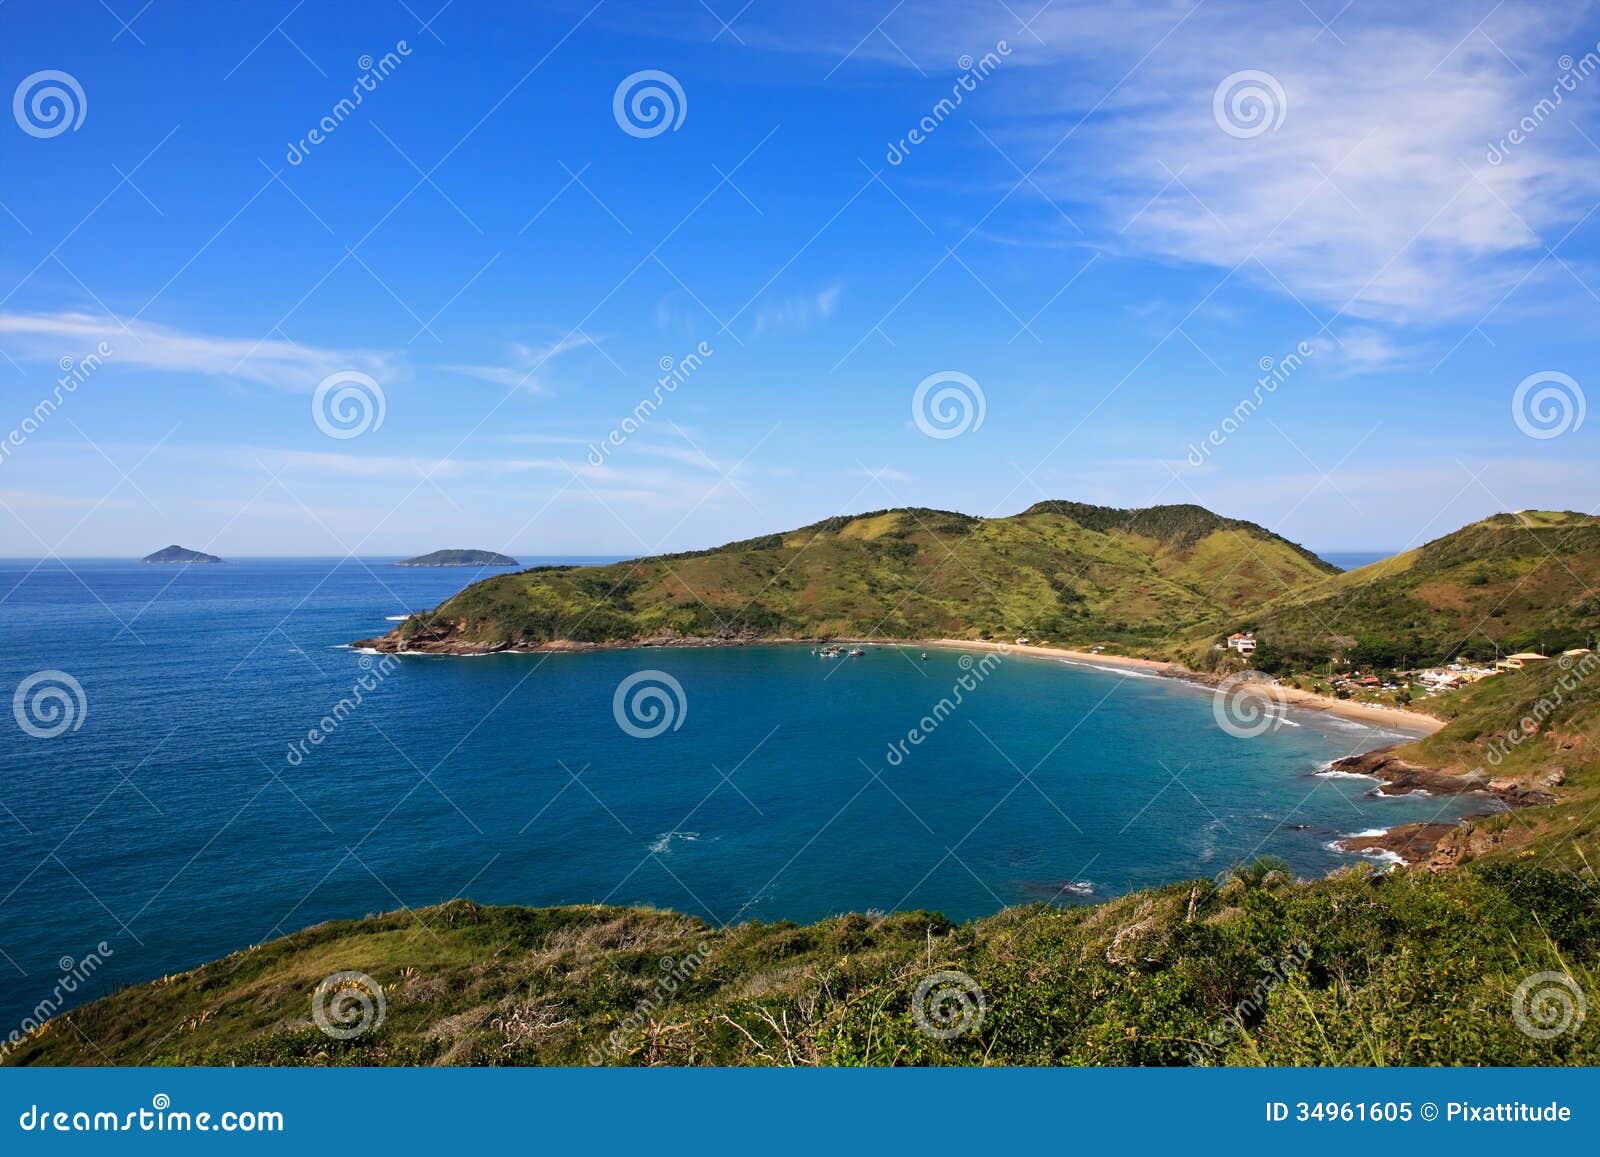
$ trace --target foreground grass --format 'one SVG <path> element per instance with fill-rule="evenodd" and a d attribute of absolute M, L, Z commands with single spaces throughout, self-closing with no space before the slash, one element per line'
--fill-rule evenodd
<path fill-rule="evenodd" d="M 1265 863 L 1216 882 L 1186 882 L 1088 908 L 1027 907 L 958 927 L 928 913 L 839 917 L 813 925 L 748 924 L 717 930 L 676 914 L 634 909 L 484 907 L 468 902 L 317 927 L 86 1005 L 49 1023 L 6 1058 L 16 1064 L 390 1065 L 395 1064 L 975 1064 L 1172 1065 L 1594 1064 L 1600 1061 L 1600 1036 L 1593 1018 L 1545 1041 L 1518 1030 L 1513 995 L 1528 976 L 1546 971 L 1595 995 L 1600 913 L 1595 893 L 1570 874 L 1506 862 L 1447 874 L 1350 872 L 1306 884 Z M 387 1008 L 381 1024 L 351 1041 L 330 1039 L 311 1021 L 312 998 L 324 976 L 359 969 L 383 987 Z M 912 1012 L 918 983 L 943 970 L 970 976 L 967 1031 L 947 1041 L 921 1031 Z M 934 996 L 926 1007 L 935 1016 L 962 1011 Z"/>

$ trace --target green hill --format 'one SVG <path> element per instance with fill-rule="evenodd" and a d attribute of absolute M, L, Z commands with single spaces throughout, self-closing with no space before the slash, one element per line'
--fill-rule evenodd
<path fill-rule="evenodd" d="M 1284 594 L 1248 620 L 1266 653 L 1280 656 L 1283 666 L 1317 667 L 1337 653 L 1362 665 L 1390 666 L 1439 662 L 1462 655 L 1484 659 L 1531 649 L 1549 654 L 1584 645 L 1600 627 L 1600 519 L 1579 512 L 1527 512 L 1495 515 L 1402 554 Z"/>
<path fill-rule="evenodd" d="M 469 549 L 443 549 L 401 561 L 393 564 L 399 566 L 430 567 L 469 566 L 517 566 L 517 559 L 492 551 Z"/>
<path fill-rule="evenodd" d="M 914 507 L 837 517 L 810 526 L 710 549 L 595 567 L 543 567 L 477 582 L 429 613 L 412 617 L 384 639 L 364 641 L 388 649 L 479 650 L 567 643 L 849 636 L 897 638 L 1010 638 L 1023 634 L 1056 642 L 1117 642 L 1136 649 L 1165 649 L 1176 635 L 1216 628 L 1271 594 L 1298 588 L 1336 573 L 1326 562 L 1255 524 L 1220 517 L 1195 505 L 1126 510 L 1047 501 L 1009 518 L 987 519 Z"/>
<path fill-rule="evenodd" d="M 1304 885 L 1262 863 L 1223 880 L 1179 883 L 1094 907 L 1013 909 L 961 927 L 927 913 L 838 917 L 810 926 L 749 923 L 718 930 L 669 912 L 591 907 L 541 909 L 481 907 L 468 901 L 319 926 L 102 999 L 50 1021 L 7 1055 L 10 1064 L 356 1065 L 659 1064 L 1536 1065 L 1600 1063 L 1600 1017 L 1544 1040 L 1519 1030 L 1512 1012 L 1517 987 L 1535 973 L 1554 973 L 1593 993 L 1600 956 L 1600 900 L 1568 876 L 1527 865 L 1478 866 L 1443 875 L 1354 871 Z M 326 977 L 351 970 L 367 974 L 385 996 L 383 1020 L 353 1039 L 332 1039 L 313 1022 L 313 1002 Z M 914 1008 L 926 982 L 925 1024 L 967 1029 L 946 1040 L 919 1029 Z"/>

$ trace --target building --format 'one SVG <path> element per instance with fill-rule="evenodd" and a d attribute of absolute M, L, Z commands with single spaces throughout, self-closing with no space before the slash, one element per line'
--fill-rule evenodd
<path fill-rule="evenodd" d="M 1245 632 L 1238 632 L 1229 636 L 1227 640 L 1228 648 L 1245 655 L 1253 653 L 1256 648 L 1256 641 L 1253 633 Z"/>
<path fill-rule="evenodd" d="M 1511 670 L 1520 670 L 1528 663 L 1546 660 L 1547 656 L 1533 652 L 1521 652 L 1502 659 L 1497 662 L 1496 666 L 1502 669 Z"/>

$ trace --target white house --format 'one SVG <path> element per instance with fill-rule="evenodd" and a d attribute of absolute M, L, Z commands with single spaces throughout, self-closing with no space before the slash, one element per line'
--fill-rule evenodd
<path fill-rule="evenodd" d="M 1239 632 L 1229 636 L 1227 640 L 1227 646 L 1241 654 L 1251 654 L 1256 648 L 1256 641 L 1253 633 Z"/>

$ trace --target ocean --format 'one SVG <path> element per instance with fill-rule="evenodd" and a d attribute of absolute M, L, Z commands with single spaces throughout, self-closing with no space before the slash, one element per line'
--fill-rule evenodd
<path fill-rule="evenodd" d="M 14 704 L 0 749 L 0 1036 L 57 990 L 59 977 L 93 952 L 105 961 L 65 1002 L 188 967 L 324 920 L 430 905 L 458 896 L 502 904 L 653 904 L 721 923 L 752 919 L 808 921 L 843 911 L 933 909 L 964 920 L 1022 902 L 1082 903 L 1276 854 L 1307 876 L 1356 861 L 1328 847 L 1337 836 L 1413 820 L 1452 819 L 1471 806 L 1461 799 L 1372 799 L 1368 781 L 1314 775 L 1331 760 L 1394 740 L 1391 733 L 1298 709 L 1263 735 L 1241 739 L 1219 727 L 1210 691 L 1172 680 L 1030 658 L 872 647 L 860 658 L 822 659 L 803 646 L 607 651 L 584 654 L 385 658 L 347 648 L 479 577 L 473 570 L 395 568 L 389 560 L 242 560 L 184 569 L 113 561 L 0 561 L 0 691 Z"/>

